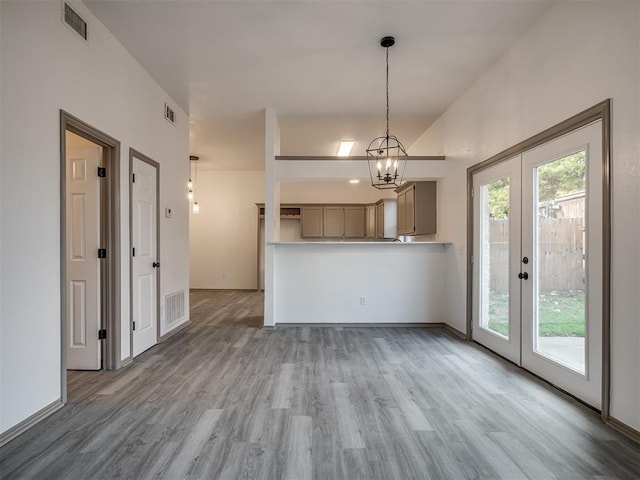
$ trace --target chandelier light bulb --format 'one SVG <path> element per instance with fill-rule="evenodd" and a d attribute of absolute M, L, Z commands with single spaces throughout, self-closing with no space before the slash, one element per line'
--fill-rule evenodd
<path fill-rule="evenodd" d="M 194 193 L 192 189 L 193 188 L 189 188 L 188 194 L 187 196 L 189 201 L 192 202 L 194 198 Z"/>
<path fill-rule="evenodd" d="M 192 210 L 194 214 L 198 214 L 200 210 L 199 204 L 197 200 L 193 203 L 193 208 Z"/>
<path fill-rule="evenodd" d="M 187 183 L 187 188 L 191 191 L 193 188 L 193 183 L 191 178 L 190 177 Z"/>

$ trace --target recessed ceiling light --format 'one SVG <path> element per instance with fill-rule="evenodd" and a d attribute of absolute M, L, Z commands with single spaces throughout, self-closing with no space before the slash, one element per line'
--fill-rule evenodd
<path fill-rule="evenodd" d="M 339 148 L 337 154 L 338 157 L 345 157 L 349 156 L 353 147 L 355 142 L 353 141 L 344 141 L 344 140 L 340 142 Z"/>
<path fill-rule="evenodd" d="M 350 178 L 349 183 L 353 184 L 357 184 L 361 181 L 358 179 L 351 179 Z"/>

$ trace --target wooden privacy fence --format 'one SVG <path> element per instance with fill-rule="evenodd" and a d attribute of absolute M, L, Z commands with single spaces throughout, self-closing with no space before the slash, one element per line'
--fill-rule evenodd
<path fill-rule="evenodd" d="M 539 243 L 540 291 L 546 292 L 551 291 L 585 290 L 585 278 L 584 247 L 585 241 L 584 220 L 580 218 L 539 218 Z M 494 291 L 506 291 L 508 287 L 509 264 L 508 225 L 508 220 L 496 220 L 489 220 L 490 238 L 490 289 Z M 511 274 L 516 276 L 518 271 Z"/>

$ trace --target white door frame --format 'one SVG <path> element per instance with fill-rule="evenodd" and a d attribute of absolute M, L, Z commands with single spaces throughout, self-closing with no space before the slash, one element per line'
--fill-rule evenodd
<path fill-rule="evenodd" d="M 66 255 L 66 179 L 67 173 L 66 150 L 66 132 L 69 131 L 103 147 L 103 163 L 107 172 L 104 186 L 100 192 L 101 214 L 101 238 L 102 248 L 107 248 L 107 257 L 101 265 L 101 282 L 102 328 L 107 330 L 107 336 L 103 350 L 103 368 L 108 370 L 121 368 L 120 327 L 121 294 L 120 257 L 120 210 L 119 206 L 120 190 L 120 142 L 63 110 L 60 110 L 60 256 L 61 282 L 60 287 L 61 303 L 61 395 L 63 405 L 67 400 L 67 370 L 66 365 L 67 331 L 67 300 L 68 290 L 67 286 Z"/>
<path fill-rule="evenodd" d="M 133 194 L 133 166 L 134 158 L 150 165 L 156 169 L 156 253 L 158 263 L 161 257 L 160 248 L 160 164 L 135 149 L 129 148 L 129 155 L 129 243 L 130 247 L 129 256 L 129 283 L 130 287 L 129 291 L 130 305 L 130 346 L 131 358 L 133 358 L 133 322 L 134 316 L 133 293 L 134 282 L 133 281 L 133 257 L 132 253 L 133 243 L 133 206 L 132 202 Z M 160 301 L 161 293 L 160 270 L 158 269 L 156 277 L 156 323 L 157 329 L 156 342 L 159 343 L 161 338 L 161 319 Z"/>
<path fill-rule="evenodd" d="M 602 121 L 602 225 L 602 385 L 601 418 L 605 423 L 614 424 L 615 420 L 610 417 L 610 283 L 611 261 L 611 200 L 610 177 L 610 124 L 611 100 L 608 99 L 538 134 L 533 136 L 482 162 L 467 169 L 467 340 L 472 341 L 473 295 L 473 267 L 471 254 L 474 246 L 474 216 L 472 192 L 474 174 L 482 170 L 518 155 L 594 122 Z"/>

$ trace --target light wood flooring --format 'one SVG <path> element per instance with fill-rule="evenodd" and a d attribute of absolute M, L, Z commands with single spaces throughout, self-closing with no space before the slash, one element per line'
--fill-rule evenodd
<path fill-rule="evenodd" d="M 437 328 L 386 328 L 294 327 L 262 328 L 262 296 L 254 292 L 222 291 L 192 291 L 191 326 L 138 357 L 130 367 L 114 372 L 69 372 L 69 404 L 0 450 L 0 478 L 5 479 L 246 479 L 289 480 L 324 479 L 509 479 L 640 479 L 640 448 L 601 423 L 597 414 L 492 354 Z"/>

